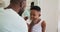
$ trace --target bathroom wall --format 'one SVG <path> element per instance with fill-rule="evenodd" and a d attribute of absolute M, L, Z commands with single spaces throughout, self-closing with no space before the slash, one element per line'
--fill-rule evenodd
<path fill-rule="evenodd" d="M 42 9 L 42 19 L 44 19 L 45 20 L 47 25 L 46 30 L 46 32 L 58 32 L 58 17 L 57 12 L 58 14 L 57 10 L 58 12 L 58 0 L 41 0 L 40 2 L 40 6 Z"/>

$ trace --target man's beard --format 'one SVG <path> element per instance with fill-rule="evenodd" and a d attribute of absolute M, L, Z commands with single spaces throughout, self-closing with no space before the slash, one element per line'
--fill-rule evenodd
<path fill-rule="evenodd" d="M 21 17 L 24 11 L 24 9 L 19 9 L 21 10 L 18 12 L 18 13 Z"/>

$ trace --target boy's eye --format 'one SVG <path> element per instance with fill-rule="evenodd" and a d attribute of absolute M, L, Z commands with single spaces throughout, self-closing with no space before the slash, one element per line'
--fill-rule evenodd
<path fill-rule="evenodd" d="M 35 16 L 35 14 L 32 15 Z"/>
<path fill-rule="evenodd" d="M 35 16 L 35 14 L 31 14 L 31 16 Z"/>

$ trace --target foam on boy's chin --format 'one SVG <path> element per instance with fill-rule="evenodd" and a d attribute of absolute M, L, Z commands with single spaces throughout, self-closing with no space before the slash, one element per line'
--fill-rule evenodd
<path fill-rule="evenodd" d="M 0 7 L 1 7 L 5 8 L 9 6 L 10 2 L 10 0 L 0 0 Z"/>

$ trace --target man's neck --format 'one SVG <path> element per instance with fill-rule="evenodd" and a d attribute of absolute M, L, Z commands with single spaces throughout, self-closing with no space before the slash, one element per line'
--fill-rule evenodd
<path fill-rule="evenodd" d="M 9 7 L 18 13 L 20 9 L 21 8 L 17 5 L 15 4 L 11 4 L 7 7 Z"/>

